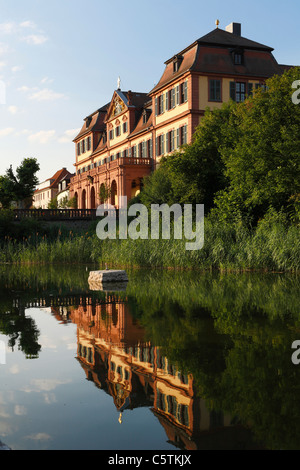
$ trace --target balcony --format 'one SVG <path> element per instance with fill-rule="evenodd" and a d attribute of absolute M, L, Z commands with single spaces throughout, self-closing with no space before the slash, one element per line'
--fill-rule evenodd
<path fill-rule="evenodd" d="M 152 166 L 153 159 L 149 158 L 120 157 L 112 161 L 107 162 L 98 166 L 97 167 L 79 174 L 78 174 L 71 178 L 71 183 L 74 184 L 84 180 L 88 178 L 88 176 L 93 177 L 96 175 L 101 175 L 101 173 L 105 174 L 107 171 L 112 170 L 118 167 L 134 166 L 138 165 L 142 167 L 143 166 L 148 168 Z"/>

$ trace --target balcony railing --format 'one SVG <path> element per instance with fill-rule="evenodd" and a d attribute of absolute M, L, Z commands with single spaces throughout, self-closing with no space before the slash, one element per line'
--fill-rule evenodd
<path fill-rule="evenodd" d="M 97 174 L 105 173 L 107 170 L 111 170 L 120 166 L 135 166 L 137 165 L 142 166 L 151 167 L 153 160 L 150 158 L 143 158 L 125 157 L 121 157 L 116 159 L 102 164 L 90 170 L 82 172 L 81 174 L 78 174 L 71 178 L 72 183 L 76 183 L 85 179 L 89 176 L 93 177 Z"/>
<path fill-rule="evenodd" d="M 14 218 L 17 222 L 22 219 L 27 218 L 41 219 L 46 221 L 61 220 L 92 220 L 96 219 L 96 209 L 14 209 Z"/>

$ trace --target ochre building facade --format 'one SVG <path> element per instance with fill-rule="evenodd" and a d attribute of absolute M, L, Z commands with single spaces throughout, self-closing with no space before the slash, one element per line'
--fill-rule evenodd
<path fill-rule="evenodd" d="M 129 200 L 138 195 L 142 187 L 143 178 L 155 170 L 161 158 L 179 149 L 185 144 L 191 142 L 193 134 L 207 108 L 218 108 L 231 99 L 241 103 L 259 87 L 265 87 L 265 80 L 274 75 L 282 74 L 288 66 L 278 64 L 270 47 L 242 37 L 240 23 L 233 23 L 224 30 L 217 27 L 166 61 L 164 71 L 156 86 L 149 93 L 115 90 L 110 102 L 86 117 L 81 130 L 74 140 L 76 151 L 75 176 L 71 179 L 70 197 L 76 197 L 78 209 L 93 209 L 103 202 L 107 202 L 119 209 L 124 203 L 124 196 Z"/>

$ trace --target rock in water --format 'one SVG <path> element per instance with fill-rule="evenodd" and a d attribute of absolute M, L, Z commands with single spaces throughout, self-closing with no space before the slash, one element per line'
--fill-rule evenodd
<path fill-rule="evenodd" d="M 128 278 L 125 270 L 101 270 L 99 271 L 91 271 L 89 275 L 89 282 L 99 282 L 103 284 L 113 282 L 128 282 Z"/>

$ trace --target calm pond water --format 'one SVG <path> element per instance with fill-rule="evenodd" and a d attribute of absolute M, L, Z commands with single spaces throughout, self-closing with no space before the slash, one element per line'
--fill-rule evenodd
<path fill-rule="evenodd" d="M 292 362 L 292 342 L 300 339 L 299 277 L 280 274 L 204 274 L 192 272 L 154 271 L 137 270 L 129 272 L 129 282 L 125 290 L 120 286 L 112 291 L 106 291 L 88 283 L 89 270 L 85 267 L 14 268 L 1 266 L 0 271 L 0 440 L 14 450 L 91 449 L 99 450 L 254 449 L 300 449 L 300 366 Z"/>

